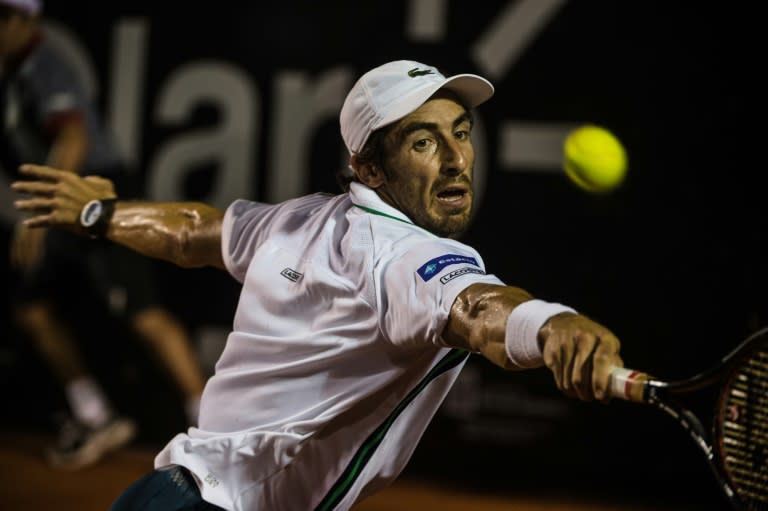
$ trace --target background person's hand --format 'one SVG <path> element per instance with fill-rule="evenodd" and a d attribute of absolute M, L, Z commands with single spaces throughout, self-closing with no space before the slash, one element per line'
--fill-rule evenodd
<path fill-rule="evenodd" d="M 620 342 L 611 331 L 583 315 L 566 313 L 557 315 L 549 319 L 542 328 L 540 334 L 545 365 L 551 370 L 558 388 L 567 395 L 587 401 L 595 399 L 607 401 L 609 397 L 610 374 L 613 367 L 623 367 L 623 362 L 619 355 Z"/>
<path fill-rule="evenodd" d="M 31 195 L 31 198 L 16 200 L 14 206 L 19 210 L 29 212 L 33 215 L 22 223 L 27 227 L 44 227 L 58 225 L 79 230 L 79 218 L 84 205 L 95 199 L 116 198 L 113 182 L 108 179 L 96 176 L 82 177 L 72 172 L 38 165 L 27 164 L 21 166 L 19 170 L 21 174 L 32 179 L 16 181 L 11 184 L 11 188 L 17 192 Z"/>

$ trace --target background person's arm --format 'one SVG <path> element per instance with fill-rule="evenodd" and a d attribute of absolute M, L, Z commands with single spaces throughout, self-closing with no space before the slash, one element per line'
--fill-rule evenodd
<path fill-rule="evenodd" d="M 71 115 L 67 120 L 60 123 L 56 130 L 56 134 L 52 143 L 47 160 L 46 165 L 55 168 L 71 170 L 76 173 L 80 173 L 88 153 L 90 142 L 87 129 L 83 115 Z"/>

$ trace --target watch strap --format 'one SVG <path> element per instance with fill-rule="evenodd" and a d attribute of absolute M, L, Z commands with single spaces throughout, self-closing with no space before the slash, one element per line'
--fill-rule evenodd
<path fill-rule="evenodd" d="M 117 198 L 109 198 L 90 202 L 84 206 L 83 211 L 90 207 L 95 202 L 100 203 L 100 210 L 97 220 L 90 225 L 82 225 L 91 238 L 99 239 L 103 239 L 106 235 L 111 219 L 114 213 Z M 83 222 L 83 216 L 81 213 L 81 225 Z"/>

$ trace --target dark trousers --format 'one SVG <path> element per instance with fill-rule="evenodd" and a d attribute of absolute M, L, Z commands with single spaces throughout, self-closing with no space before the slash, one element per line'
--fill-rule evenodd
<path fill-rule="evenodd" d="M 197 485 L 191 473 L 185 467 L 177 466 L 168 470 L 154 470 L 128 487 L 116 500 L 109 511 L 225 511 L 221 508 L 206 502 L 202 499 Z"/>

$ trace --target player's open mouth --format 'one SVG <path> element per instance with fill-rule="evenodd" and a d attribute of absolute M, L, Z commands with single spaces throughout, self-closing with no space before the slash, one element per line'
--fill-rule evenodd
<path fill-rule="evenodd" d="M 461 205 L 464 201 L 468 200 L 468 189 L 463 186 L 452 186 L 440 191 L 437 195 L 437 197 L 440 202 L 454 206 Z"/>

